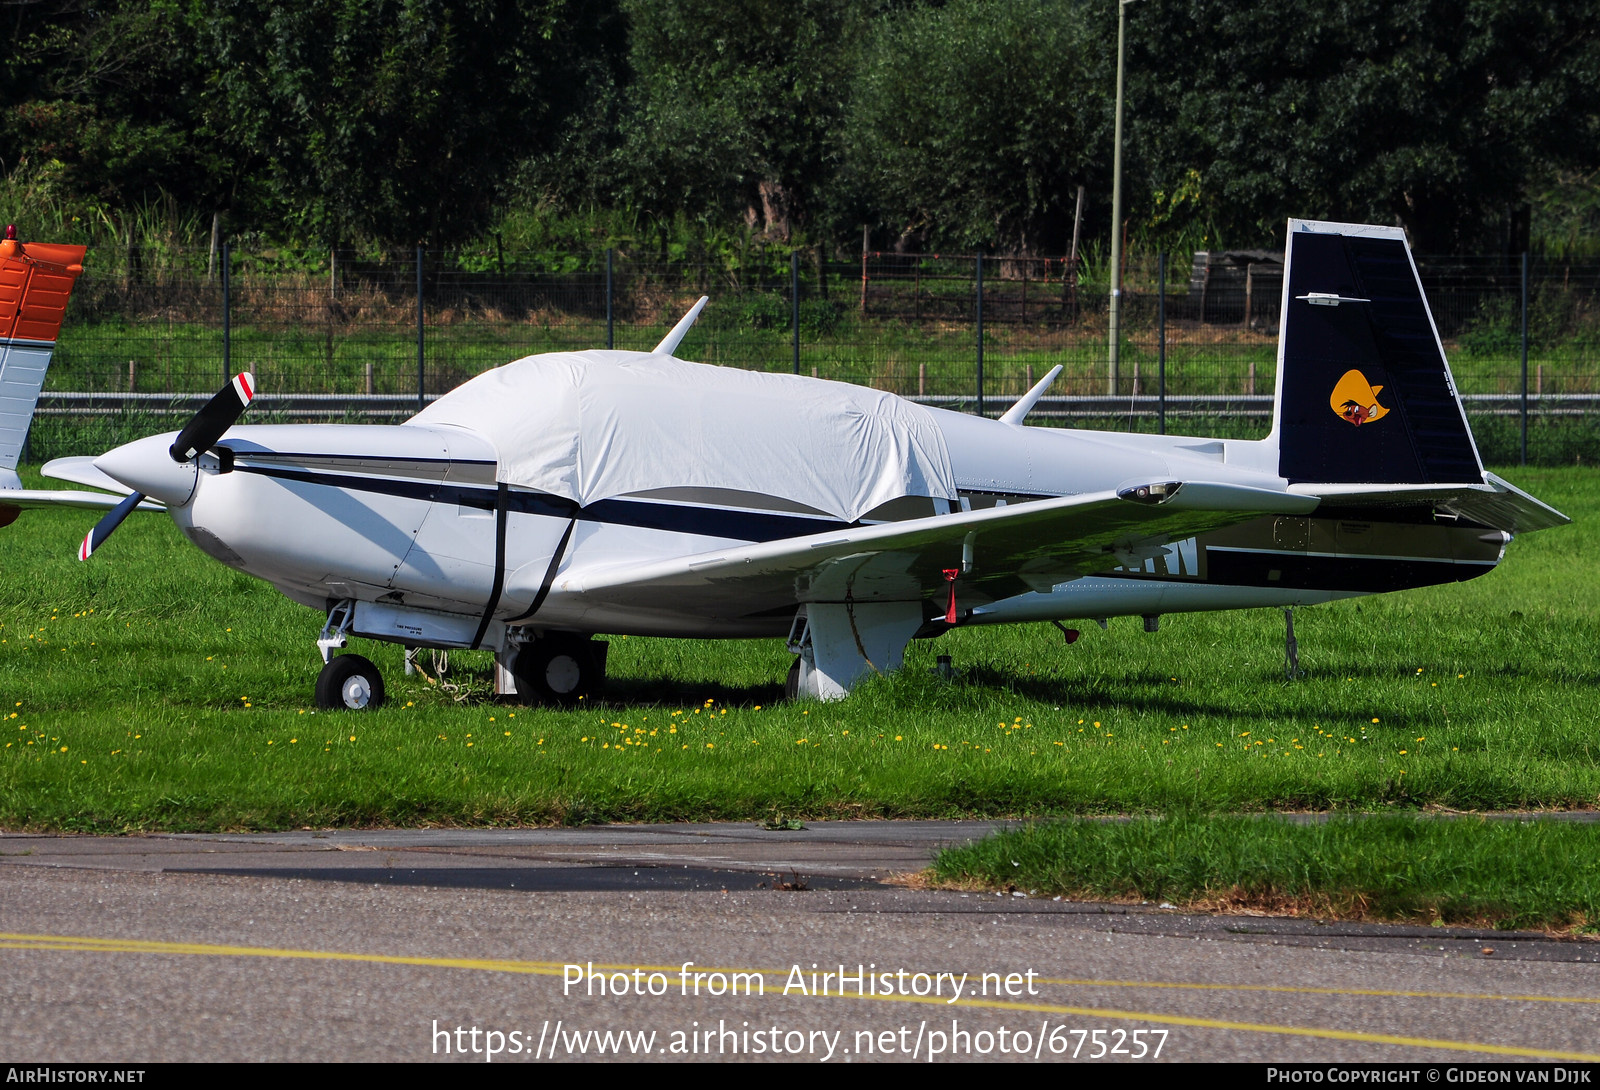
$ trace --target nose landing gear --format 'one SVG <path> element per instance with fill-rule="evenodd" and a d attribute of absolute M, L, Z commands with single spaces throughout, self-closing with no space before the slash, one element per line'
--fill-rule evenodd
<path fill-rule="evenodd" d="M 319 675 L 315 689 L 316 703 L 321 710 L 372 710 L 382 705 L 385 698 L 385 690 L 379 669 L 369 660 L 357 654 L 345 654 L 331 658 Z"/>
<path fill-rule="evenodd" d="M 330 609 L 327 621 L 316 643 L 325 664 L 315 685 L 315 701 L 320 710 L 372 710 L 382 705 L 385 698 L 384 685 L 378 668 L 367 658 L 354 654 L 332 656 L 332 650 L 346 646 L 346 634 L 350 629 L 354 614 L 354 602 L 347 599 L 335 603 Z"/>

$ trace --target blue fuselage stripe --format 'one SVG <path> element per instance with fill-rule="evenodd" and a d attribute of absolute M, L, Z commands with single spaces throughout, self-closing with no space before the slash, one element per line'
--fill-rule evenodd
<path fill-rule="evenodd" d="M 782 514 L 622 499 L 601 500 L 580 509 L 570 501 L 545 494 L 515 491 L 507 495 L 507 509 L 512 512 L 601 523 L 743 541 L 764 542 L 839 530 L 853 525 L 839 520 Z M 492 511 L 496 501 L 496 488 L 394 478 L 360 476 L 238 463 L 233 471 L 251 473 L 283 480 L 456 505 Z"/>

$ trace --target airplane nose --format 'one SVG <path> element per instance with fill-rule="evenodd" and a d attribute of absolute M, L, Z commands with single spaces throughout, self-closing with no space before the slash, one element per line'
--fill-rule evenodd
<path fill-rule="evenodd" d="M 180 507 L 189 502 L 195 491 L 198 472 L 195 462 L 175 463 L 168 452 L 176 432 L 137 440 L 114 449 L 94 459 L 94 466 L 125 486 L 142 493 L 171 507 Z"/>

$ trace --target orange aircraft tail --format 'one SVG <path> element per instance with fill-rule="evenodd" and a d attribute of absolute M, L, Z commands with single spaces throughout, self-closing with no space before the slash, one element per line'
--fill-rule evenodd
<path fill-rule="evenodd" d="M 76 279 L 81 272 L 86 247 L 18 241 L 15 227 L 7 227 L 0 245 L 0 487 L 20 487 L 15 471 Z"/>

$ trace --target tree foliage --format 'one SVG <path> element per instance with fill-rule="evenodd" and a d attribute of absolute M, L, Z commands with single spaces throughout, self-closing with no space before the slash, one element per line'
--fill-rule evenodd
<path fill-rule="evenodd" d="M 13 6 L 6 63 L 0 66 L 0 99 L 6 107 L 0 119 L 0 158 L 6 171 L 42 175 L 60 191 L 86 203 L 124 209 L 163 197 L 189 206 L 212 203 L 227 173 L 228 154 L 198 115 L 205 73 L 193 46 L 182 9 L 170 0 L 94 6 L 80 0 L 50 0 Z"/>
<path fill-rule="evenodd" d="M 629 59 L 632 81 L 621 123 L 623 194 L 654 213 L 688 212 L 743 218 L 750 225 L 787 237 L 793 225 L 816 212 L 837 157 L 836 133 L 851 84 L 853 52 L 875 9 L 856 0 L 797 0 L 776 4 L 761 0 L 625 0 L 630 27 Z"/>
<path fill-rule="evenodd" d="M 1011 252 L 1061 251 L 1071 226 L 1077 184 L 1103 191 L 1110 178 L 1111 106 L 1107 92 L 1115 58 L 1104 54 L 1105 13 L 1086 3 L 1043 0 L 954 0 L 947 6 L 910 8 L 881 20 L 860 66 L 844 131 L 845 179 L 866 215 L 897 233 L 937 244 L 998 247 Z"/>
<path fill-rule="evenodd" d="M 293 224 L 330 240 L 364 235 L 394 241 L 442 243 L 461 239 L 486 225 L 505 182 L 520 161 L 551 144 L 567 117 L 577 111 L 585 86 L 583 57 L 605 47 L 609 26 L 602 7 L 575 0 L 306 0 L 264 5 L 242 0 L 216 0 L 206 6 L 201 37 L 215 61 L 216 106 L 230 137 L 256 157 Z"/>
<path fill-rule="evenodd" d="M 1439 252 L 1504 242 L 1535 176 L 1550 165 L 1594 164 L 1600 153 L 1600 3 L 1590 0 L 1545 5 L 1521 0 L 1336 0 L 1326 3 L 1235 4 L 1225 0 L 1149 0 L 1130 9 L 1134 140 L 1150 188 L 1172 190 L 1189 170 L 1199 174 L 1204 210 L 1231 240 L 1253 240 L 1278 234 L 1289 215 L 1401 223 L 1421 250 Z"/>
<path fill-rule="evenodd" d="M 886 243 L 1039 252 L 1065 248 L 1077 185 L 1088 188 L 1090 237 L 1108 233 L 1116 13 L 1115 0 L 289 0 L 26 0 L 7 6 L 8 63 L 0 69 L 0 171 L 12 194 L 44 194 L 117 223 L 138 208 L 167 207 L 199 223 L 224 210 L 232 228 L 303 242 L 456 245 L 506 220 L 578 214 L 588 223 L 704 221 L 708 229 L 851 244 L 864 222 Z M 1570 253 L 1584 250 L 1600 167 L 1600 0 L 1283 0 L 1269 5 L 1217 0 L 1142 0 L 1128 6 L 1127 230 L 1151 243 L 1203 236 L 1227 245 L 1263 245 L 1294 215 L 1402 223 L 1422 250 L 1519 248 L 1533 229 Z"/>

